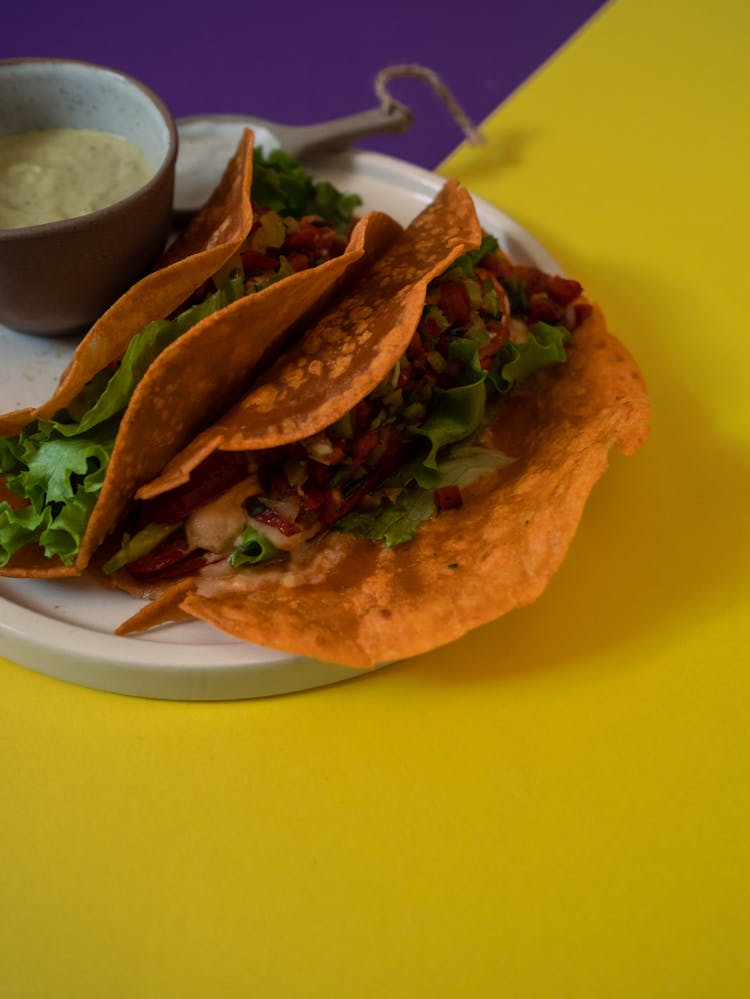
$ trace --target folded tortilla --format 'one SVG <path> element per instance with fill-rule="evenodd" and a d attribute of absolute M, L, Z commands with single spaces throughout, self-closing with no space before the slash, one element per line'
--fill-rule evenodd
<path fill-rule="evenodd" d="M 463 489 L 461 508 L 444 510 L 422 524 L 411 541 L 392 547 L 333 529 L 296 547 L 286 560 L 235 570 L 219 564 L 148 594 L 156 598 L 117 630 L 122 635 L 191 616 L 256 644 L 363 669 L 430 650 L 537 598 L 558 569 L 570 545 L 592 487 L 606 469 L 611 449 L 632 455 L 647 437 L 650 411 L 647 389 L 635 360 L 607 328 L 601 309 L 594 306 L 570 339 L 566 361 L 540 370 L 501 401 L 491 424 L 483 430 L 478 444 L 512 458 Z M 440 196 L 390 248 L 363 279 L 271 366 L 244 398 L 167 465 L 163 474 L 138 494 L 151 499 L 188 481 L 192 470 L 214 452 L 272 448 L 304 439 L 333 424 L 379 385 L 409 345 L 421 317 L 428 283 L 463 252 L 479 245 L 481 234 L 471 201 L 460 186 L 450 182 Z M 122 570 L 114 582 L 138 595 L 145 587 Z"/>
<path fill-rule="evenodd" d="M 238 451 L 274 447 L 304 438 L 335 422 L 386 376 L 411 339 L 422 312 L 427 285 L 463 253 L 480 245 L 482 234 L 471 197 L 462 184 L 449 180 L 436 198 L 375 261 L 367 273 L 340 301 L 314 324 L 258 378 L 248 393 L 169 462 L 160 475 L 137 492 L 137 499 L 151 499 L 187 481 L 193 469 L 215 451 Z"/>
<path fill-rule="evenodd" d="M 139 377 L 120 419 L 98 497 L 87 521 L 74 559 L 66 563 L 57 555 L 49 556 L 39 544 L 28 544 L 16 551 L 0 571 L 1 575 L 51 577 L 79 575 L 99 546 L 119 521 L 137 489 L 159 474 L 167 462 L 193 439 L 197 433 L 236 400 L 302 322 L 318 311 L 399 235 L 402 227 L 384 213 L 374 212 L 355 223 L 344 252 L 310 269 L 297 271 L 253 293 L 238 297 L 188 328 L 165 346 Z M 39 421 L 49 420 L 64 407 L 74 404 L 91 380 L 111 366 L 116 367 L 136 334 L 155 321 L 173 313 L 197 289 L 228 265 L 252 228 L 253 215 L 249 196 L 253 164 L 252 133 L 247 131 L 215 194 L 154 272 L 125 294 L 95 325 L 80 345 L 53 398 L 35 410 L 25 410 L 0 418 L 0 436 L 10 436 Z M 11 491 L 0 481 L 0 500 Z"/>

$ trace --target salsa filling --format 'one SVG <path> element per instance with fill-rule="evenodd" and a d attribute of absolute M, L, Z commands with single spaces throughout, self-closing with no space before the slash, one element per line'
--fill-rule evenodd
<path fill-rule="evenodd" d="M 403 356 L 380 385 L 332 426 L 303 440 L 267 450 L 247 452 L 216 452 L 199 464 L 186 484 L 136 507 L 119 550 L 104 567 L 110 573 L 126 565 L 132 575 L 144 581 L 179 578 L 218 561 L 241 567 L 284 558 L 297 546 L 335 528 L 392 545 L 408 542 L 425 520 L 462 506 L 462 487 L 510 460 L 475 443 L 488 418 L 488 411 L 518 383 L 546 365 L 565 362 L 565 343 L 591 310 L 581 299 L 580 283 L 544 273 L 535 267 L 513 265 L 488 235 L 478 249 L 463 256 L 429 286 L 420 322 Z M 292 243 L 302 243 L 301 225 L 291 231 Z"/>

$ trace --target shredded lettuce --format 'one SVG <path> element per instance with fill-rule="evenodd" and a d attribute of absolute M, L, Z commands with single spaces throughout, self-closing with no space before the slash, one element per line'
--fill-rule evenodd
<path fill-rule="evenodd" d="M 298 162 L 282 150 L 273 150 L 267 155 L 257 147 L 254 153 L 254 169 L 251 195 L 253 200 L 264 207 L 285 214 L 290 214 L 297 218 L 310 214 L 317 214 L 331 221 L 338 231 L 343 232 L 347 229 L 354 210 L 361 202 L 361 198 L 355 194 L 340 193 L 330 182 L 315 183 Z"/>

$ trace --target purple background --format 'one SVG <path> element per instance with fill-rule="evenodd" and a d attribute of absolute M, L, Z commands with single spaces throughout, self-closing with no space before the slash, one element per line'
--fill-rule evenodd
<path fill-rule="evenodd" d="M 365 4 L 343 0 L 315 3 L 228 3 L 127 0 L 119 4 L 73 0 L 69 3 L 21 0 L 4 10 L 0 35 L 0 56 L 59 56 L 106 64 L 138 78 L 158 93 L 177 117 L 196 113 L 244 113 L 287 124 L 305 124 L 358 112 L 378 105 L 372 82 L 379 68 L 396 63 L 420 63 L 436 71 L 478 125 L 602 6 L 601 0 L 529 0 L 458 5 L 420 0 L 386 0 Z M 410 107 L 416 118 L 408 132 L 367 139 L 361 145 L 433 168 L 463 140 L 463 134 L 425 82 L 396 79 L 390 93 Z"/>

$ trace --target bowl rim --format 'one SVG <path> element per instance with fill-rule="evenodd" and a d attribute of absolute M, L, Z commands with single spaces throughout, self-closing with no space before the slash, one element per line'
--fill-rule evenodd
<path fill-rule="evenodd" d="M 122 209 L 161 184 L 166 174 L 174 173 L 179 141 L 175 119 L 165 102 L 148 86 L 128 73 L 112 67 L 84 60 L 59 57 L 39 57 L 31 56 L 0 59 L 0 71 L 7 66 L 36 64 L 52 66 L 57 65 L 75 66 L 123 79 L 131 86 L 140 91 L 157 110 L 167 129 L 167 143 L 162 162 L 146 183 L 127 196 L 99 209 L 66 219 L 12 228 L 0 228 L 0 242 L 13 242 L 32 237 L 37 238 L 47 235 L 61 235 L 68 232 L 76 232 L 99 220 L 105 220 L 121 213 Z"/>

